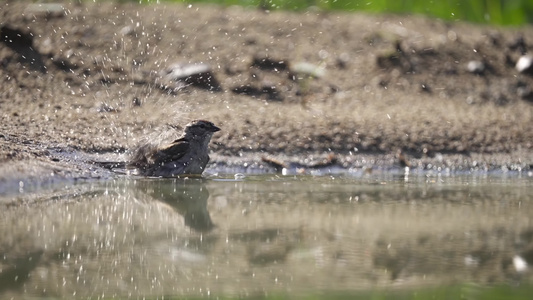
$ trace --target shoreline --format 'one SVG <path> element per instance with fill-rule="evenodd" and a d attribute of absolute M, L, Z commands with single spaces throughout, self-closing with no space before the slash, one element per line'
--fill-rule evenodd
<path fill-rule="evenodd" d="M 405 154 L 410 167 L 403 165 L 395 154 L 370 154 L 336 155 L 334 162 L 329 163 L 330 156 L 323 154 L 305 156 L 267 155 L 260 153 L 248 153 L 241 156 L 224 156 L 211 153 L 211 160 L 202 177 L 208 180 L 236 175 L 242 178 L 249 176 L 276 174 L 280 176 L 328 176 L 358 179 L 369 178 L 378 178 L 400 175 L 407 175 L 416 178 L 420 176 L 433 177 L 489 176 L 497 178 L 509 176 L 513 178 L 533 178 L 533 165 L 523 162 L 527 156 L 530 160 L 533 154 L 516 153 L 510 156 L 506 154 L 472 154 L 468 155 L 446 154 L 438 154 L 434 157 L 415 158 Z M 123 158 L 124 154 L 101 154 L 70 153 L 77 159 L 58 160 L 56 155 L 31 161 L 21 161 L 4 164 L 0 174 L 0 197 L 11 197 L 69 186 L 77 183 L 106 182 L 112 180 L 150 178 L 133 175 L 127 175 L 126 171 L 120 169 L 110 170 L 100 166 L 97 162 L 116 161 L 116 158 Z M 278 164 L 283 164 L 284 170 Z"/>

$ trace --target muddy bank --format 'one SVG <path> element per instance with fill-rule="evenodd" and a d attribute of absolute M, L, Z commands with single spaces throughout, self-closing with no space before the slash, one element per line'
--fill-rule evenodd
<path fill-rule="evenodd" d="M 520 73 L 515 66 L 519 59 L 530 50 L 533 39 L 533 27 L 497 28 L 460 23 L 447 23 L 415 16 L 382 16 L 320 12 L 294 13 L 261 11 L 198 5 L 142 5 L 111 3 L 62 4 L 44 7 L 26 2 L 8 1 L 0 8 L 2 39 L 0 43 L 0 161 L 4 183 L 29 176 L 34 172 L 48 176 L 80 178 L 100 177 L 105 171 L 86 164 L 86 159 L 56 157 L 57 151 L 77 152 L 91 155 L 111 153 L 120 156 L 143 139 L 175 136 L 167 125 L 182 125 L 195 118 L 209 119 L 224 129 L 212 140 L 213 166 L 233 164 L 263 164 L 261 157 L 268 156 L 288 162 L 301 161 L 313 163 L 334 154 L 339 166 L 346 168 L 377 164 L 401 167 L 403 163 L 396 155 L 401 150 L 414 168 L 497 169 L 528 171 L 533 162 L 532 95 L 533 78 L 527 71 Z"/>

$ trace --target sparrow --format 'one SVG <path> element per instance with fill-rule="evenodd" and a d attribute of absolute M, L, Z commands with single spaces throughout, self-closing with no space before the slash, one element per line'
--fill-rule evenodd
<path fill-rule="evenodd" d="M 210 159 L 208 153 L 208 146 L 212 136 L 216 132 L 221 130 L 211 122 L 204 120 L 195 120 L 186 125 L 181 136 L 169 144 L 165 144 L 161 146 L 149 143 L 138 147 L 133 151 L 128 163 L 128 167 L 137 169 L 138 173 L 145 176 L 164 177 L 172 177 L 182 175 L 201 175 Z"/>

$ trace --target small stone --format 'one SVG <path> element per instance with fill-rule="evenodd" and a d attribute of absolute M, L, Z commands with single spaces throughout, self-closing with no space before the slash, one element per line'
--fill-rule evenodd
<path fill-rule="evenodd" d="M 324 76 L 326 72 L 325 68 L 324 68 L 320 66 L 305 62 L 300 62 L 293 65 L 292 65 L 290 69 L 292 73 L 300 75 L 307 76 L 315 78 L 320 78 Z"/>
<path fill-rule="evenodd" d="M 520 273 L 520 272 L 524 272 L 527 271 L 528 267 L 528 264 L 525 259 L 517 255 L 516 254 L 513 258 L 513 265 L 516 271 Z"/>
<path fill-rule="evenodd" d="M 350 60 L 350 57 L 348 53 L 344 52 L 345 53 L 341 53 L 337 58 L 336 63 L 338 68 L 342 69 L 346 69 Z"/>
<path fill-rule="evenodd" d="M 232 92 L 236 94 L 241 94 L 251 96 L 257 96 L 261 94 L 260 90 L 257 87 L 246 84 L 245 85 L 241 85 L 237 86 L 232 89 Z"/>
<path fill-rule="evenodd" d="M 132 101 L 132 105 L 136 107 L 138 107 L 142 105 L 142 103 L 141 99 L 137 98 L 139 97 L 134 97 Z"/>
<path fill-rule="evenodd" d="M 70 72 L 78 68 L 77 64 L 72 62 L 67 55 L 67 54 L 63 55 L 56 55 L 56 56 L 52 58 L 53 63 L 61 70 Z"/>
<path fill-rule="evenodd" d="M 473 60 L 468 62 L 467 67 L 468 72 L 475 74 L 482 74 L 485 70 L 486 68 L 485 64 L 481 61 L 480 61 Z"/>
<path fill-rule="evenodd" d="M 423 82 L 420 86 L 420 90 L 423 92 L 428 93 L 432 93 L 432 89 L 431 88 L 428 84 L 424 83 Z"/>
<path fill-rule="evenodd" d="M 102 103 L 98 106 L 97 111 L 101 113 L 105 112 L 109 112 L 116 113 L 120 112 L 120 110 L 116 108 L 115 108 L 110 105 L 106 103 Z"/>
<path fill-rule="evenodd" d="M 129 25 L 124 27 L 120 30 L 120 34 L 124 36 L 128 35 L 132 35 L 134 32 L 134 27 Z"/>
<path fill-rule="evenodd" d="M 65 16 L 65 10 L 62 4 L 56 3 L 38 3 L 34 4 L 30 4 L 26 7 L 25 12 L 26 17 L 36 17 L 53 18 L 57 18 Z"/>
<path fill-rule="evenodd" d="M 236 173 L 234 176 L 235 180 L 242 180 L 246 178 L 246 176 L 242 173 Z"/>
<path fill-rule="evenodd" d="M 170 87 L 175 86 L 176 81 L 181 88 L 183 84 L 188 85 L 192 85 L 214 91 L 220 91 L 221 89 L 220 85 L 213 75 L 211 66 L 205 63 L 199 63 L 181 64 L 177 63 L 172 65 L 163 71 L 162 72 L 163 86 L 166 87 L 170 85 Z"/>
<path fill-rule="evenodd" d="M 287 67 L 287 61 L 283 60 L 274 59 L 265 55 L 263 56 L 259 55 L 259 56 L 254 57 L 251 66 L 254 67 L 265 70 L 271 70 L 278 71 L 285 70 Z"/>
<path fill-rule="evenodd" d="M 515 67 L 516 68 L 518 72 L 523 73 L 531 72 L 532 70 L 533 60 L 533 56 L 529 55 L 522 55 L 518 60 Z"/>

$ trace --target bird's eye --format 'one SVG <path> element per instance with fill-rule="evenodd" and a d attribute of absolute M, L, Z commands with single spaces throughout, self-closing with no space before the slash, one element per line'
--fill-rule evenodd
<path fill-rule="evenodd" d="M 205 128 L 205 124 L 200 124 L 200 128 Z"/>

